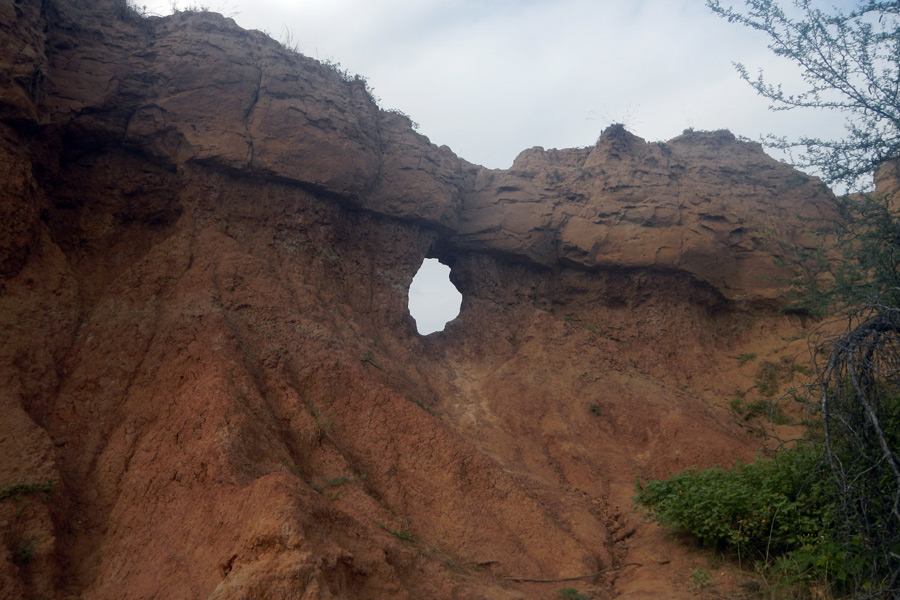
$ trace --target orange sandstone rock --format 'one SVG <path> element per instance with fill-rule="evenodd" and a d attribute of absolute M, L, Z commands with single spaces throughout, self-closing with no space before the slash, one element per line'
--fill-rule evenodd
<path fill-rule="evenodd" d="M 723 132 L 687 134 L 665 144 L 649 144 L 614 126 L 590 149 L 524 151 L 509 171 L 492 171 L 468 163 L 413 131 L 406 118 L 378 110 L 362 85 L 215 14 L 192 12 L 141 20 L 117 0 L 53 0 L 0 7 L 0 175 L 0 487 L 54 481 L 52 492 L 0 501 L 0 595 L 72 598 L 527 598 L 554 595 L 559 580 L 605 571 L 570 584 L 605 596 L 693 598 L 683 574 L 699 559 L 634 514 L 630 502 L 634 478 L 751 457 L 762 445 L 726 409 L 732 393 L 753 388 L 754 366 L 734 359 L 739 353 L 802 360 L 804 318 L 779 314 L 773 238 L 803 245 L 806 221 L 826 214 L 829 197 L 817 182 L 766 157 L 759 148 Z M 420 337 L 406 308 L 408 285 L 426 255 L 445 259 L 464 297 L 461 315 L 443 333 Z"/>

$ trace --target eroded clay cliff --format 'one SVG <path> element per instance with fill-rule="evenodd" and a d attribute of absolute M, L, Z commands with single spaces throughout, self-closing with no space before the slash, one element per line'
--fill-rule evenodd
<path fill-rule="evenodd" d="M 778 240 L 811 245 L 802 232 L 827 209 L 828 191 L 726 132 L 692 133 L 655 145 L 612 126 L 591 149 L 525 150 L 507 172 L 478 168 L 415 132 L 404 117 L 378 110 L 363 85 L 216 14 L 190 13 L 142 20 L 117 0 L 19 0 L 0 4 L 0 406 L 0 487 L 32 485 L 0 501 L 0 597 L 146 598 L 552 598 L 562 579 L 604 572 L 569 584 L 610 598 L 691 597 L 686 573 L 700 559 L 635 515 L 630 502 L 635 477 L 750 457 L 763 446 L 728 411 L 729 400 L 754 388 L 756 355 L 780 366 L 803 357 L 803 317 L 780 314 Z M 460 316 L 443 333 L 420 337 L 406 308 L 409 283 L 427 255 L 447 262 L 464 299 Z"/>

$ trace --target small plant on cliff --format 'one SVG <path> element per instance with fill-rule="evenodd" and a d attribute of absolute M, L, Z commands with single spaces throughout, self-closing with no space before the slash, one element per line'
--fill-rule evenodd
<path fill-rule="evenodd" d="M 430 407 L 421 400 L 410 395 L 406 395 L 405 397 L 427 412 L 429 414 L 433 416 L 440 416 L 440 413 L 436 411 Z"/>
<path fill-rule="evenodd" d="M 793 420 L 788 417 L 777 403 L 766 399 L 754 401 L 749 403 L 740 398 L 733 398 L 730 403 L 730 407 L 733 413 L 741 422 L 764 418 L 777 425 L 793 424 Z"/>
<path fill-rule="evenodd" d="M 557 595 L 560 600 L 588 600 L 588 595 L 580 593 L 577 589 L 569 587 L 566 588 L 562 588 L 557 591 Z"/>
<path fill-rule="evenodd" d="M 405 542 L 412 542 L 416 539 L 410 529 L 411 523 L 412 523 L 411 519 L 406 519 L 398 528 L 393 528 L 381 522 L 376 523 L 380 528 L 386 531 L 398 539 Z"/>
<path fill-rule="evenodd" d="M 20 500 L 29 495 L 51 494 L 55 485 L 53 481 L 47 481 L 38 483 L 23 483 L 11 484 L 0 488 L 0 501 L 9 499 Z"/>
<path fill-rule="evenodd" d="M 379 101 L 369 83 L 367 78 L 361 75 L 352 73 L 348 70 L 343 68 L 340 62 L 325 59 L 320 62 L 340 77 L 345 83 L 360 86 L 373 104 L 377 105 Z"/>
<path fill-rule="evenodd" d="M 739 365 L 743 365 L 748 362 L 757 359 L 757 353 L 742 353 L 736 357 Z"/>
<path fill-rule="evenodd" d="M 25 565 L 29 563 L 37 550 L 37 542 L 32 539 L 21 538 L 20 533 L 15 532 L 19 529 L 16 525 L 22 515 L 31 504 L 31 500 L 35 497 L 45 500 L 47 495 L 53 492 L 55 485 L 53 481 L 33 483 L 16 483 L 0 487 L 0 502 L 7 501 L 15 503 L 14 518 L 11 524 L 9 520 L 1 522 L 4 528 L 9 527 L 8 531 L 3 535 L 9 540 L 14 540 L 19 537 L 19 541 L 10 547 L 13 563 L 20 565 Z"/>
<path fill-rule="evenodd" d="M 311 413 L 314 420 L 314 424 L 317 435 L 321 436 L 331 431 L 333 424 L 333 420 L 329 418 L 319 409 L 316 409 Z"/>
<path fill-rule="evenodd" d="M 377 363 L 370 351 L 364 351 L 362 354 L 361 362 L 367 371 L 371 365 L 373 367 L 381 371 L 385 371 L 383 367 Z"/>
<path fill-rule="evenodd" d="M 37 550 L 37 543 L 33 540 L 22 540 L 13 554 L 13 562 L 20 565 L 24 565 L 29 563 Z"/>
<path fill-rule="evenodd" d="M 180 8 L 178 0 L 170 0 L 170 8 L 173 13 L 182 12 L 209 12 L 210 9 L 208 5 L 195 2 L 191 3 L 184 8 Z"/>
<path fill-rule="evenodd" d="M 299 42 L 295 41 L 292 30 L 285 25 L 284 26 L 284 30 L 281 37 L 278 41 L 281 46 L 285 49 L 296 54 L 301 54 Z"/>
<path fill-rule="evenodd" d="M 402 118 L 407 121 L 408 121 L 413 130 L 418 130 L 420 126 L 417 122 L 412 119 L 409 115 L 404 112 L 397 109 L 388 109 L 386 112 L 397 116 Z"/>
<path fill-rule="evenodd" d="M 710 586 L 713 578 L 712 574 L 708 570 L 701 568 L 694 568 L 691 573 L 691 587 L 697 590 L 701 590 Z"/>

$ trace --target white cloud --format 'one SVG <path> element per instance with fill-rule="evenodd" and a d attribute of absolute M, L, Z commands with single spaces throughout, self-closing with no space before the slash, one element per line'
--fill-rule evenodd
<path fill-rule="evenodd" d="M 761 67 L 778 79 L 796 79 L 794 68 L 770 55 L 763 35 L 715 17 L 700 0 L 633 0 L 629 2 L 597 2 L 593 0 L 378 0 L 178 0 L 182 7 L 200 3 L 231 16 L 243 27 L 266 30 L 278 39 L 288 30 L 302 52 L 315 58 L 334 60 L 368 79 L 385 108 L 396 108 L 410 115 L 435 144 L 447 144 L 462 158 L 492 168 L 507 168 L 519 151 L 533 146 L 568 147 L 592 144 L 607 125 L 619 121 L 647 140 L 670 139 L 689 126 L 698 129 L 731 128 L 736 134 L 757 138 L 764 133 L 841 135 L 840 121 L 833 115 L 804 116 L 775 114 L 735 72 L 731 61 L 741 61 L 752 70 Z M 172 0 L 149 0 L 150 12 L 169 13 Z"/>

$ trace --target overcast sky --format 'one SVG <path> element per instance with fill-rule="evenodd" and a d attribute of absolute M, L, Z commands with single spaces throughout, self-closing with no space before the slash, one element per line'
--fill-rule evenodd
<path fill-rule="evenodd" d="M 339 63 L 347 70 L 366 77 L 383 109 L 400 109 L 420 125 L 419 132 L 469 161 L 490 168 L 508 168 L 519 152 L 530 147 L 561 148 L 592 145 L 606 126 L 622 122 L 629 131 L 649 141 L 669 140 L 689 128 L 700 130 L 729 129 L 737 135 L 757 139 L 766 134 L 840 137 L 843 123 L 835 114 L 815 112 L 774 112 L 736 73 L 732 62 L 741 62 L 753 72 L 761 67 L 771 81 L 782 81 L 800 91 L 798 73 L 792 64 L 772 56 L 763 35 L 713 16 L 701 0 L 177 0 L 178 9 L 201 5 L 232 18 L 244 28 L 264 30 L 277 40 L 288 41 L 307 56 Z M 152 14 L 171 14 L 173 0 L 134 0 Z M 854 0 L 821 1 L 822 8 L 856 5 Z"/>

